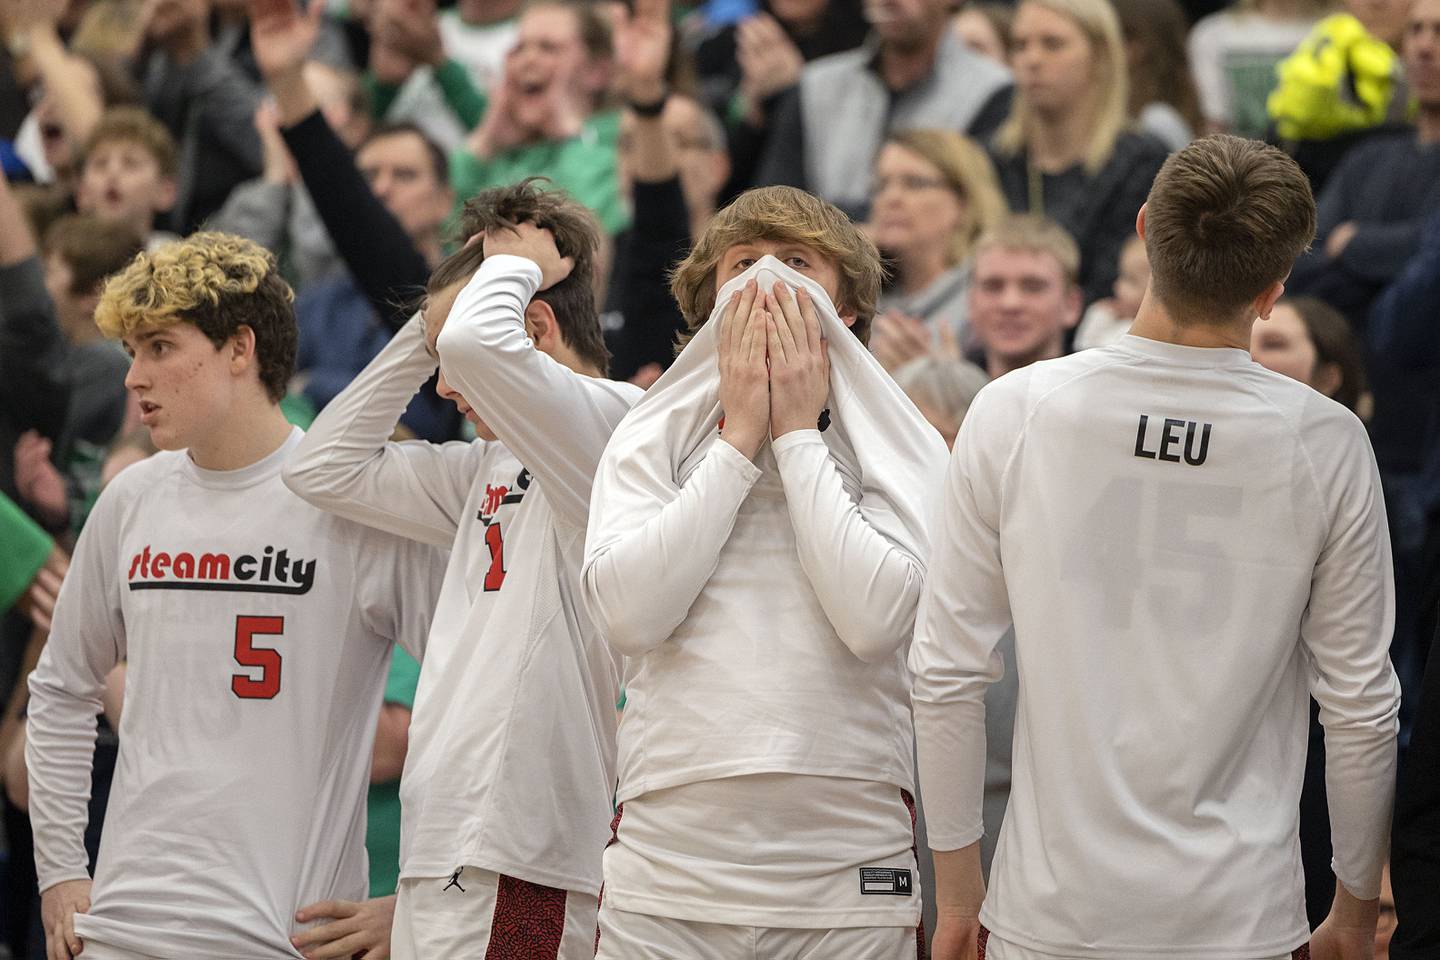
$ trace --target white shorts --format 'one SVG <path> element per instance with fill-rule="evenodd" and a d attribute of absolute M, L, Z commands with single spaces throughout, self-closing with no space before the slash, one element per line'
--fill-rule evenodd
<path fill-rule="evenodd" d="M 618 910 L 606 904 L 600 909 L 597 960 L 838 960 L 914 960 L 925 955 L 917 928 L 897 927 L 860 927 L 833 929 L 769 928 L 688 921 Z"/>
<path fill-rule="evenodd" d="M 405 878 L 399 884 L 392 931 L 391 954 L 394 960 L 586 960 L 593 956 L 598 900 L 592 895 L 535 884 L 475 867 L 464 867 L 453 876 L 434 878 Z"/>

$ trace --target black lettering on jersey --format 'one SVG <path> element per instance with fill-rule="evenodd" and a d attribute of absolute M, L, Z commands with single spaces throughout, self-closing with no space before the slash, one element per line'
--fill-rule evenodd
<path fill-rule="evenodd" d="M 203 553 L 154 551 L 149 544 L 132 557 L 127 579 L 129 590 L 165 589 L 170 590 L 193 590 L 301 595 L 308 593 L 314 583 L 317 560 L 290 559 L 287 549 L 266 546 L 259 557 L 248 554 L 233 557 L 222 553 Z"/>
<path fill-rule="evenodd" d="M 477 520 L 488 526 L 492 523 L 500 506 L 508 504 L 517 504 L 521 502 L 530 485 L 532 476 L 528 470 L 523 468 L 512 486 L 503 485 L 497 486 L 487 483 L 485 497 L 477 514 Z"/>
<path fill-rule="evenodd" d="M 1141 414 L 1139 418 L 1134 453 L 1135 457 L 1180 463 L 1183 457 L 1179 449 L 1181 442 L 1180 430 L 1184 427 L 1183 462 L 1193 466 L 1203 465 L 1207 457 L 1212 424 L 1171 418 L 1165 418 L 1158 437 L 1147 450 L 1149 416 Z M 1198 451 L 1196 447 L 1197 429 L 1200 434 Z"/>
<path fill-rule="evenodd" d="M 911 896 L 913 891 L 912 874 L 909 869 L 891 868 L 859 867 L 861 895 Z"/>

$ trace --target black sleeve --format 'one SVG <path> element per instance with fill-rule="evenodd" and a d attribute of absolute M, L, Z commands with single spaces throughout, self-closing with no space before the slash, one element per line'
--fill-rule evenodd
<path fill-rule="evenodd" d="M 982 106 L 964 133 L 982 143 L 988 140 L 1009 116 L 1011 112 L 1014 90 L 1013 85 L 1006 85 L 991 96 Z"/>
<path fill-rule="evenodd" d="M 336 248 L 356 281 L 388 328 L 399 331 L 411 312 L 405 305 L 423 291 L 429 277 L 429 267 L 394 216 L 376 198 L 355 165 L 352 156 L 318 111 L 282 131 L 304 182 Z"/>
<path fill-rule="evenodd" d="M 616 339 L 611 374 L 618 379 L 628 379 L 642 366 L 653 362 L 667 368 L 673 359 L 675 336 L 683 328 L 683 317 L 669 291 L 668 276 L 671 266 L 684 256 L 689 244 L 689 216 L 678 176 L 658 183 L 634 183 L 634 221 L 623 248 L 617 251 L 614 280 L 616 286 L 614 302 L 625 321 Z"/>
<path fill-rule="evenodd" d="M 70 398 L 70 382 L 65 375 L 69 346 L 60 329 L 44 281 L 43 269 L 38 258 L 31 257 L 19 263 L 0 268 L 0 407 L 18 433 L 33 429 L 53 440 L 59 440 L 63 434 Z"/>
<path fill-rule="evenodd" d="M 1391 854 L 1391 877 L 1399 924 L 1390 945 L 1390 960 L 1431 960 L 1440 955 L 1440 910 L 1436 909 L 1436 894 L 1440 889 L 1440 630 L 1432 643 L 1410 745 L 1403 755 L 1399 776 L 1393 824 Z"/>
<path fill-rule="evenodd" d="M 753 186 L 787 185 L 807 190 L 805 171 L 805 151 L 800 90 L 798 85 L 781 93 L 766 108 L 766 141 L 759 159 L 753 182 Z"/>

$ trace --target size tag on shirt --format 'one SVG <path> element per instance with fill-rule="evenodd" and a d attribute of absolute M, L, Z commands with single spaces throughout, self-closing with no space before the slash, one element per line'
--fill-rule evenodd
<path fill-rule="evenodd" d="M 859 867 L 861 895 L 877 895 L 912 896 L 912 874 L 910 869 Z"/>

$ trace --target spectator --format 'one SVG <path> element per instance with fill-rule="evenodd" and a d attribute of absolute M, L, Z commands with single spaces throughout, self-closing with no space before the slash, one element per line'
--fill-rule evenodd
<path fill-rule="evenodd" d="M 1273 126 L 1272 137 L 1294 156 L 1311 179 L 1312 188 L 1318 195 L 1351 147 L 1376 132 L 1404 124 L 1410 100 L 1398 55 L 1411 0 L 1349 0 L 1346 12 L 1332 15 L 1319 22 L 1296 51 L 1276 67 L 1278 83 L 1267 100 L 1267 111 Z"/>
<path fill-rule="evenodd" d="M 390 333 L 358 280 L 348 272 L 312 282 L 297 298 L 295 307 L 300 333 L 296 370 L 304 377 L 303 395 L 318 409 L 323 407 L 353 379 L 390 339 Z M 454 203 L 444 152 L 412 124 L 382 126 L 370 134 L 356 154 L 355 164 L 377 198 L 394 217 L 427 266 L 438 264 L 441 258 L 441 230 Z M 454 420 L 441 397 L 428 392 L 416 397 L 401 422 L 418 437 L 438 441 L 449 439 Z"/>
<path fill-rule="evenodd" d="M 1402 48 L 1405 71 L 1419 107 L 1415 129 L 1391 136 L 1375 137 L 1355 147 L 1341 163 L 1318 199 L 1319 218 L 1314 248 L 1298 261 L 1288 285 L 1293 293 L 1312 293 L 1337 307 L 1354 322 L 1362 325 L 1373 300 L 1386 285 L 1396 279 L 1417 248 L 1420 231 L 1429 214 L 1440 209 L 1440 0 L 1414 0 Z"/>
<path fill-rule="evenodd" d="M 617 62 L 617 81 L 626 99 L 642 106 L 650 102 L 664 104 L 658 116 L 631 107 L 623 115 L 619 148 L 619 169 L 622 188 L 636 214 L 632 226 L 616 238 L 616 255 L 601 321 L 612 354 L 610 376 L 648 386 L 673 360 L 675 338 L 683 328 L 683 317 L 668 291 L 668 270 L 687 253 L 692 236 L 698 236 L 712 217 L 730 170 L 723 127 L 702 103 L 689 97 L 667 92 L 655 65 L 632 65 L 624 50 Z"/>
<path fill-rule="evenodd" d="M 1150 136 L 1127 129 L 1128 90 L 1124 47 L 1116 14 L 1107 0 L 1024 0 L 1016 12 L 1012 65 L 1016 72 L 1017 92 L 1013 111 L 994 139 L 992 153 L 1004 193 L 1012 211 L 1046 215 L 1060 224 L 1084 250 L 1078 278 L 1087 304 L 1110 293 L 1120 249 L 1133 231 L 1135 218 L 1167 151 Z"/>
<path fill-rule="evenodd" d="M 520 19 L 516 45 L 507 58 L 503 76 L 464 148 L 451 155 L 451 179 L 458 197 L 468 197 L 490 187 L 508 185 L 532 175 L 544 175 L 596 214 L 607 233 L 613 235 L 625 227 L 630 217 L 620 199 L 615 165 L 619 120 L 617 112 L 600 108 L 610 80 L 612 54 L 610 25 L 592 5 L 574 0 L 540 0 L 527 6 Z"/>
<path fill-rule="evenodd" d="M 1112 296 L 1094 303 L 1087 308 L 1076 333 L 1074 349 L 1079 350 L 1108 345 L 1127 333 L 1139 309 L 1150 279 L 1149 261 L 1143 240 L 1137 235 L 1132 235 L 1122 248 Z"/>
<path fill-rule="evenodd" d="M 963 44 L 971 50 L 1008 67 L 1014 9 L 1011 5 L 990 0 L 970 0 L 963 5 L 953 21 L 953 29 Z"/>
<path fill-rule="evenodd" d="M 1142 129 L 1156 137 L 1170 150 L 1181 150 L 1194 138 L 1202 122 L 1186 49 L 1187 24 L 1183 10 L 1175 0 L 1112 0 L 1121 24 L 1127 57 L 1129 85 L 1129 113 Z"/>
<path fill-rule="evenodd" d="M 0 527 L 7 550 L 0 564 L 0 614 L 15 608 L 41 629 L 48 629 L 67 563 L 64 553 L 57 548 L 50 537 L 8 497 L 0 493 Z"/>
<path fill-rule="evenodd" d="M 763 100 L 796 84 L 803 65 L 818 58 L 854 49 L 863 43 L 867 30 L 860 0 L 762 0 L 755 13 L 737 22 L 715 27 L 695 44 L 694 65 L 698 80 L 698 98 L 719 116 L 736 119 L 760 107 Z"/>
<path fill-rule="evenodd" d="M 374 119 L 380 122 L 413 122 L 449 152 L 460 147 L 485 110 L 485 90 L 493 89 L 500 80 L 504 61 L 516 38 L 517 26 L 514 18 L 521 4 L 512 0 L 478 4 L 471 0 L 460 5 L 466 9 L 437 12 L 434 0 L 376 0 L 367 18 L 370 34 L 368 84 Z M 473 28 L 466 25 L 465 16 L 479 16 Z"/>
<path fill-rule="evenodd" d="M 879 300 L 870 347 L 885 368 L 892 371 L 942 345 L 955 354 L 957 345 L 969 345 L 971 339 L 966 318 L 967 291 L 971 273 L 970 255 L 977 237 L 1005 216 L 1005 205 L 985 152 L 971 141 L 951 131 L 920 130 L 890 135 L 876 162 L 869 234 L 892 265 L 893 278 Z"/>
<path fill-rule="evenodd" d="M 1033 215 L 1008 218 L 978 240 L 974 255 L 974 274 L 970 288 L 969 316 L 978 342 L 984 353 L 987 374 L 993 379 L 1037 361 L 1063 356 L 1066 332 L 1075 326 L 1080 316 L 1081 295 L 1077 280 L 1080 255 L 1075 242 L 1057 223 Z"/>
<path fill-rule="evenodd" d="M 798 85 L 784 95 L 767 114 L 768 138 L 755 182 L 798 186 L 835 204 L 852 217 L 863 220 L 872 190 L 872 165 L 887 134 L 896 130 L 930 128 L 963 131 L 979 139 L 989 136 L 1009 110 L 1011 93 L 1009 71 L 966 48 L 948 27 L 949 0 L 898 0 L 885 5 L 866 5 L 873 36 L 861 49 L 822 58 L 804 67 Z"/>
<path fill-rule="evenodd" d="M 1429 652 L 1421 688 L 1415 692 L 1418 703 L 1410 745 L 1402 760 L 1396 799 L 1391 861 L 1398 924 L 1390 951 L 1391 960 L 1427 960 L 1440 950 L 1440 916 L 1434 908 L 1434 891 L 1440 887 L 1440 759 L 1440 634 L 1435 624 L 1436 605 L 1440 595 L 1440 418 L 1432 406 L 1414 440 L 1424 453 L 1412 484 L 1418 489 L 1407 512 L 1410 524 L 1422 528 L 1424 566 L 1420 572 L 1421 624 L 1416 635 L 1426 640 Z M 1440 366 L 1440 329 L 1434 321 L 1440 314 L 1440 213 L 1430 217 L 1419 248 L 1397 280 L 1379 298 L 1370 317 L 1369 340 L 1374 358 L 1392 367 L 1407 368 L 1427 378 L 1432 397 L 1436 373 Z"/>
<path fill-rule="evenodd" d="M 142 109 L 135 107 L 116 107 L 102 115 L 86 143 L 75 198 L 77 208 L 100 219 L 122 225 L 140 237 L 151 248 L 176 238 L 174 234 L 156 230 L 156 218 L 170 210 L 176 199 L 176 144 L 165 127 Z"/>
<path fill-rule="evenodd" d="M 1200 19 L 1190 31 L 1186 44 L 1207 132 L 1227 132 L 1250 138 L 1264 138 L 1270 124 L 1265 104 L 1276 83 L 1275 67 L 1303 41 L 1322 15 L 1331 9 L 1334 0 L 1240 0 L 1229 7 Z"/>
<path fill-rule="evenodd" d="M 277 254 L 284 274 L 302 291 L 313 281 L 345 269 L 308 192 L 300 181 L 298 171 L 279 131 L 279 119 L 273 104 L 263 104 L 256 114 L 255 125 L 262 144 L 264 160 L 262 176 L 237 187 L 219 212 L 209 222 L 206 228 L 245 236 Z M 306 83 L 313 92 L 323 117 L 346 147 L 354 150 L 368 136 L 371 127 L 366 96 L 357 75 L 310 60 L 303 68 Z"/>
<path fill-rule="evenodd" d="M 989 379 L 984 371 L 964 361 L 926 355 L 907 363 L 894 373 L 895 381 L 952 449 L 961 423 L 975 396 Z"/>
<path fill-rule="evenodd" d="M 183 234 L 191 231 L 222 206 L 230 191 L 237 185 L 260 174 L 262 167 L 261 147 L 251 122 L 260 99 L 260 84 L 212 42 L 208 4 L 205 0 L 155 0 L 144 38 L 153 50 L 141 65 L 145 105 L 168 128 L 179 145 L 176 203 L 170 217 L 171 228 Z"/>

